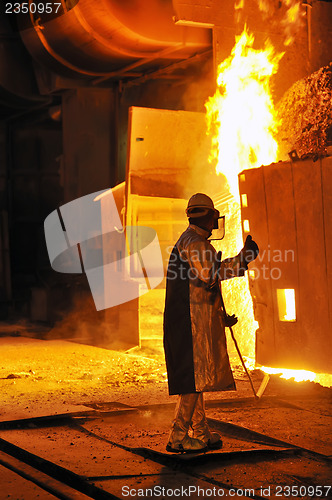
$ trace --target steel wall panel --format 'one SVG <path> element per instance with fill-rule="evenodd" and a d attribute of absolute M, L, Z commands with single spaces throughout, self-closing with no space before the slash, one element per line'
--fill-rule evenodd
<path fill-rule="evenodd" d="M 323 190 L 324 217 L 325 233 L 326 254 L 327 276 L 327 282 L 329 313 L 329 319 L 328 328 L 324 338 L 323 344 L 327 354 L 327 358 L 328 365 L 326 371 L 330 373 L 332 372 L 332 360 L 331 362 L 332 354 L 332 157 L 328 157 L 321 161 L 322 172 Z"/>
<path fill-rule="evenodd" d="M 249 219 L 250 231 L 260 246 L 260 257 L 254 262 L 258 269 L 258 276 L 251 286 L 256 318 L 260 324 L 257 334 L 257 360 L 260 364 L 283 368 L 304 369 L 324 373 L 332 373 L 331 358 L 332 352 L 331 329 L 332 276 L 332 158 L 326 158 L 316 162 L 309 160 L 292 163 L 287 162 L 274 164 L 256 169 L 244 171 L 246 180 L 242 183 L 240 173 L 240 192 L 248 195 L 248 208 L 242 208 L 242 219 Z M 296 308 L 296 321 L 280 321 L 278 311 L 277 288 L 291 288 L 295 290 Z M 268 260 L 268 270 L 272 273 L 267 281 L 261 274 Z M 280 269 L 280 277 L 273 273 L 273 269 Z M 270 249 L 270 255 L 263 254 Z"/>
<path fill-rule="evenodd" d="M 265 364 L 269 364 L 273 361 L 275 354 L 275 335 L 273 319 L 273 315 L 265 313 L 273 309 L 271 282 L 263 278 L 263 265 L 270 273 L 270 264 L 268 258 L 267 252 L 269 241 L 269 236 L 265 198 L 265 193 L 263 171 L 261 168 L 243 172 L 239 177 L 240 194 L 246 195 L 247 199 L 247 208 L 241 202 L 241 209 L 242 221 L 246 220 L 250 220 L 250 232 L 259 246 L 260 250 L 260 254 L 256 262 L 248 267 L 255 273 L 255 278 L 249 277 L 249 287 L 253 298 L 254 314 L 255 318 L 259 323 L 259 328 L 256 333 L 256 360 L 264 359 Z M 245 240 L 247 233 L 243 230 L 243 239 Z"/>
<path fill-rule="evenodd" d="M 314 163 L 310 160 L 298 162 L 293 164 L 294 186 L 294 196 L 296 211 L 297 237 L 299 250 L 298 256 L 300 289 L 299 300 L 299 313 L 301 317 L 301 330 L 299 338 L 302 356 L 305 360 L 304 368 L 317 370 L 319 367 L 326 372 L 329 363 L 328 354 L 324 347 L 324 338 L 328 330 L 328 298 L 326 266 L 324 219 L 323 215 L 322 182 L 321 166 L 319 161 Z"/>
<path fill-rule="evenodd" d="M 265 181 L 265 191 L 268 221 L 269 241 L 269 256 L 271 273 L 269 277 L 271 282 L 273 306 L 273 318 L 275 330 L 275 355 L 273 365 L 278 366 L 297 362 L 298 336 L 298 322 L 279 321 L 277 297 L 277 289 L 294 289 L 297 295 L 298 283 L 296 257 L 297 259 L 296 227 L 292 180 L 292 172 L 290 164 L 286 162 L 274 164 L 263 168 L 263 173 Z M 294 255 L 293 259 L 289 259 L 289 255 Z"/>

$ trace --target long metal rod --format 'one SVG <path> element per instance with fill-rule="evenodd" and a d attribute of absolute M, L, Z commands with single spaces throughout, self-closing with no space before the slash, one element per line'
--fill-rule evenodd
<path fill-rule="evenodd" d="M 253 392 L 255 399 L 259 399 L 259 398 L 256 393 L 251 377 L 247 368 L 244 361 L 239 348 L 236 340 L 234 335 L 232 327 L 229 327 L 230 333 L 231 331 L 231 336 L 235 345 L 237 351 L 243 367 L 247 375 Z"/>
<path fill-rule="evenodd" d="M 234 334 L 232 327 L 228 326 L 230 327 L 228 327 L 231 333 L 231 336 L 235 345 L 238 354 L 241 361 L 243 367 L 247 375 L 254 395 L 255 399 L 259 399 L 259 396 L 257 396 L 251 377 L 247 368 L 244 361 Z M 221 285 L 220 281 L 219 283 L 219 288 L 221 299 L 222 305 L 225 315 L 227 315 L 227 314 L 222 294 Z"/>

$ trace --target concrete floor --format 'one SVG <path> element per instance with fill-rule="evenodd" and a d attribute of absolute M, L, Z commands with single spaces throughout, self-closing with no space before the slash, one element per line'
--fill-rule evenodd
<path fill-rule="evenodd" d="M 0 499 L 73 498 L 169 498 L 178 494 L 194 498 L 225 495 L 235 498 L 332 498 L 331 478 L 332 438 L 332 390 L 309 382 L 296 383 L 272 377 L 262 398 L 255 402 L 245 376 L 235 369 L 238 390 L 227 393 L 211 393 L 206 395 L 206 405 L 210 426 L 222 434 L 224 445 L 222 450 L 194 456 L 168 454 L 165 447 L 177 397 L 169 397 L 161 360 L 148 360 L 144 357 L 121 354 L 74 343 L 34 340 L 19 337 L 2 339 L 2 357 L 0 365 L 0 381 L 2 400 L 0 415 Z M 253 375 L 255 387 L 259 387 L 263 374 L 255 371 Z M 56 385 L 56 378 L 64 381 Z"/>

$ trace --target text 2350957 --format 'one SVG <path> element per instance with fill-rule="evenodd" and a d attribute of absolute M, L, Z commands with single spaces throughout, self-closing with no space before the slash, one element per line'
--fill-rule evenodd
<path fill-rule="evenodd" d="M 40 2 L 25 2 L 21 3 L 15 2 L 16 3 L 7 2 L 5 5 L 5 13 L 8 14 L 21 14 L 19 13 L 25 14 L 29 13 L 34 14 L 41 14 L 45 13 L 47 14 L 58 13 L 61 6 L 61 2 L 55 2 L 57 3 L 49 2 L 44 3 Z"/>

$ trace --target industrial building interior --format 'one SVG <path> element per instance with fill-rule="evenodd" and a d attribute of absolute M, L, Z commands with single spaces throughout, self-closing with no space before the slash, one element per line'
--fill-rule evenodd
<path fill-rule="evenodd" d="M 0 16 L 0 328 L 1 355 L 0 459 L 1 497 L 14 499 L 159 497 L 186 496 L 198 497 L 198 488 L 206 495 L 263 498 L 294 496 L 301 498 L 331 498 L 332 334 L 332 5 L 330 0 L 91 0 L 29 0 L 16 3 L 2 2 Z M 250 376 L 245 372 L 230 334 L 227 330 L 227 346 L 238 391 L 206 393 L 208 424 L 223 435 L 223 449 L 191 457 L 166 453 L 165 447 L 177 397 L 169 396 L 163 346 L 163 316 L 167 264 L 172 247 L 187 226 L 185 210 L 189 197 L 198 191 L 208 194 L 225 219 L 225 237 L 212 243 L 227 258 L 237 254 L 250 233 L 261 250 L 246 276 L 221 283 L 227 309 L 240 319 L 233 330 Z"/>

